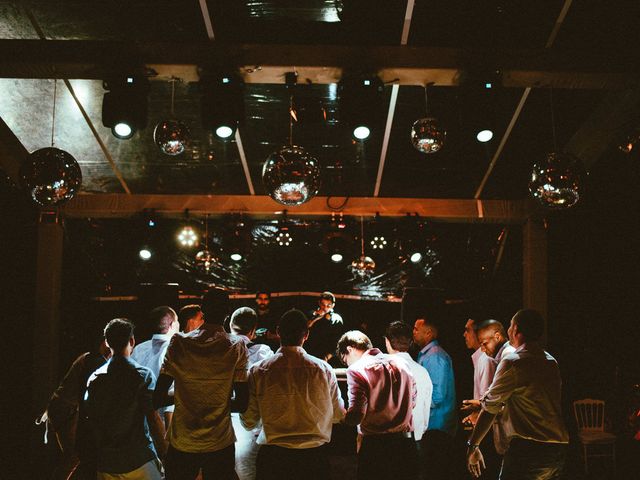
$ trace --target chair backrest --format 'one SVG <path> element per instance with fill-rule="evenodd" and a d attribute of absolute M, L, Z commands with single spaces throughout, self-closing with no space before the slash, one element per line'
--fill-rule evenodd
<path fill-rule="evenodd" d="M 573 402 L 575 416 L 578 429 L 583 431 L 587 430 L 592 431 L 604 431 L 604 411 L 605 403 L 603 400 L 589 399 L 582 399 Z"/>

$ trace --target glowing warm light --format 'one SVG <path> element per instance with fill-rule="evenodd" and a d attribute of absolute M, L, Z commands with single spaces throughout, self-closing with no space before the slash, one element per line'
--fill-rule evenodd
<path fill-rule="evenodd" d="M 478 132 L 476 137 L 479 142 L 484 143 L 488 142 L 489 141 L 493 138 L 493 132 L 490 130 L 486 129 L 479 132 Z"/>
<path fill-rule="evenodd" d="M 331 260 L 335 263 L 340 263 L 343 259 L 343 255 L 339 253 L 335 253 L 331 255 Z"/>
<path fill-rule="evenodd" d="M 148 260 L 152 257 L 152 253 L 149 249 L 145 248 L 144 248 L 139 251 L 139 255 L 142 260 Z"/>
<path fill-rule="evenodd" d="M 188 247 L 192 247 L 196 245 L 198 241 L 198 236 L 193 227 L 186 226 L 179 232 L 178 236 L 178 240 L 181 246 Z"/>

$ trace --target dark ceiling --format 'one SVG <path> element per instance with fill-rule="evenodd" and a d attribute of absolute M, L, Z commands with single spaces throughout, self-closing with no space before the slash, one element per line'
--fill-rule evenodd
<path fill-rule="evenodd" d="M 624 51 L 640 43 L 640 2 L 577 2 L 554 0 L 532 1 L 417 1 L 349 0 L 211 1 L 146 1 L 138 0 L 101 2 L 36 0 L 0 2 L 0 40 L 39 39 L 183 43 L 308 45 L 399 46 L 405 33 L 407 47 L 437 47 L 507 51 L 526 49 Z M 376 128 L 366 143 L 353 142 L 340 117 L 338 88 L 335 84 L 303 84 L 297 94 L 325 107 L 327 122 L 295 124 L 293 139 L 318 157 L 323 169 L 323 195 L 440 198 L 524 199 L 530 166 L 555 146 L 551 119 L 554 114 L 557 146 L 567 146 L 612 92 L 603 89 L 561 88 L 508 88 L 495 84 L 491 91 L 479 92 L 465 86 L 431 86 L 429 93 L 430 110 L 449 131 L 443 151 L 427 156 L 414 150 L 409 141 L 410 124 L 424 115 L 424 90 L 420 86 L 402 84 L 399 89 L 387 147 L 384 132 L 393 86 L 385 85 L 385 109 L 371 119 Z M 166 81 L 151 81 L 148 126 L 129 140 L 118 140 L 101 124 L 102 81 L 70 79 L 74 90 L 132 193 L 250 194 L 237 142 L 223 142 L 201 126 L 199 84 L 186 81 L 176 83 L 175 115 L 190 127 L 193 139 L 190 150 L 176 158 L 160 154 L 152 140 L 153 126 L 170 113 L 171 84 Z M 254 192 L 262 195 L 261 166 L 268 155 L 288 140 L 288 92 L 283 80 L 280 84 L 247 83 L 244 96 L 246 116 L 239 129 Z M 49 145 L 54 81 L 48 79 L 4 78 L 0 80 L 0 116 L 29 152 Z M 58 80 L 55 145 L 71 153 L 82 166 L 84 192 L 123 192 L 123 187 L 66 87 Z M 488 144 L 475 141 L 473 126 L 480 118 L 492 122 L 495 136 Z M 609 149 L 627 132 L 620 129 L 603 137 Z M 493 158 L 495 166 L 480 192 L 479 187 Z M 524 105 L 511 131 L 507 130 L 519 104 Z M 382 155 L 385 161 L 378 192 L 376 186 Z M 573 143 L 574 152 L 588 151 L 588 146 Z M 473 67 L 492 71 L 501 65 L 481 65 Z M 627 128 L 628 117 L 616 121 Z M 632 59 L 631 71 L 637 71 L 637 61 Z M 588 166 L 599 158 L 588 158 Z"/>

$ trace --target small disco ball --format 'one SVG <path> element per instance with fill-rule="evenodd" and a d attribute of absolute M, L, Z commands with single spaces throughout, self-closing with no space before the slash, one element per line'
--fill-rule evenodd
<path fill-rule="evenodd" d="M 532 196 L 542 205 L 551 209 L 565 209 L 574 206 L 579 200 L 584 188 L 584 170 L 581 161 L 573 156 L 568 154 L 552 152 L 548 154 L 543 161 L 536 163 L 533 167 L 529 184 L 529 190 Z"/>
<path fill-rule="evenodd" d="M 208 250 L 205 249 L 196 253 L 195 258 L 195 263 L 196 267 L 207 272 L 209 272 L 211 268 L 217 260 L 215 256 Z"/>
<path fill-rule="evenodd" d="M 52 147 L 47 147 L 32 152 L 21 165 L 19 173 L 21 185 L 28 193 L 34 202 L 42 206 L 53 206 L 60 205 L 73 198 L 80 188 L 82 181 L 82 173 L 79 165 L 72 155 L 65 151 Z"/>
<path fill-rule="evenodd" d="M 158 123 L 155 128 L 153 135 L 154 141 L 162 153 L 172 156 L 178 155 L 184 152 L 190 143 L 190 132 L 184 123 L 176 120 L 165 120 Z"/>
<path fill-rule="evenodd" d="M 318 193 L 321 183 L 321 172 L 318 160 L 309 154 L 304 148 L 297 146 L 284 146 L 270 155 L 264 163 L 262 175 L 263 185 L 270 196 L 277 202 L 287 206 L 294 206 L 302 204 L 308 201 Z"/>
<path fill-rule="evenodd" d="M 365 279 L 371 276 L 374 272 L 376 264 L 372 258 L 364 255 L 354 260 L 351 265 L 351 270 L 353 275 L 362 279 Z"/>
<path fill-rule="evenodd" d="M 440 125 L 438 120 L 434 116 L 415 120 L 411 130 L 411 141 L 413 146 L 422 153 L 429 154 L 438 152 L 444 146 L 446 135 L 446 131 Z"/>

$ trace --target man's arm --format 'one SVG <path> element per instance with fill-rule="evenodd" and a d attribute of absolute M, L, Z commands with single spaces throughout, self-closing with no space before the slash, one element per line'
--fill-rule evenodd
<path fill-rule="evenodd" d="M 239 350 L 234 372 L 233 385 L 233 390 L 234 394 L 231 399 L 231 412 L 243 412 L 247 409 L 249 398 L 247 382 L 248 376 L 248 349 L 243 341 L 239 341 L 236 346 Z"/>
<path fill-rule="evenodd" d="M 155 389 L 153 393 L 153 406 L 155 409 L 166 406 L 174 404 L 173 396 L 169 392 L 170 387 L 174 380 L 171 376 L 165 373 L 160 373 Z"/>
<path fill-rule="evenodd" d="M 427 371 L 431 379 L 433 388 L 432 392 L 431 407 L 437 407 L 441 405 L 445 396 L 444 388 L 445 390 L 447 368 L 446 361 L 438 355 L 432 355 L 424 358 L 420 363 Z"/>
<path fill-rule="evenodd" d="M 256 392 L 255 379 L 252 372 L 249 375 L 248 382 L 245 383 L 248 385 L 248 405 L 246 409 L 240 413 L 240 420 L 244 428 L 248 430 L 251 430 L 260 424 L 260 412 Z"/>
<path fill-rule="evenodd" d="M 333 414 L 333 423 L 339 423 L 345 416 L 346 412 L 340 390 L 338 385 L 337 378 L 333 370 L 329 370 L 328 373 L 329 377 L 330 393 L 332 402 Z"/>
<path fill-rule="evenodd" d="M 150 408 L 145 409 L 145 416 L 147 420 L 152 438 L 159 458 L 164 458 L 168 448 L 168 443 L 166 439 L 166 434 L 163 422 L 158 412 L 150 406 Z"/>
<path fill-rule="evenodd" d="M 344 422 L 349 425 L 359 425 L 365 415 L 368 403 L 367 390 L 365 381 L 355 372 L 347 370 L 348 394 L 349 402 L 349 406 L 345 415 Z"/>

